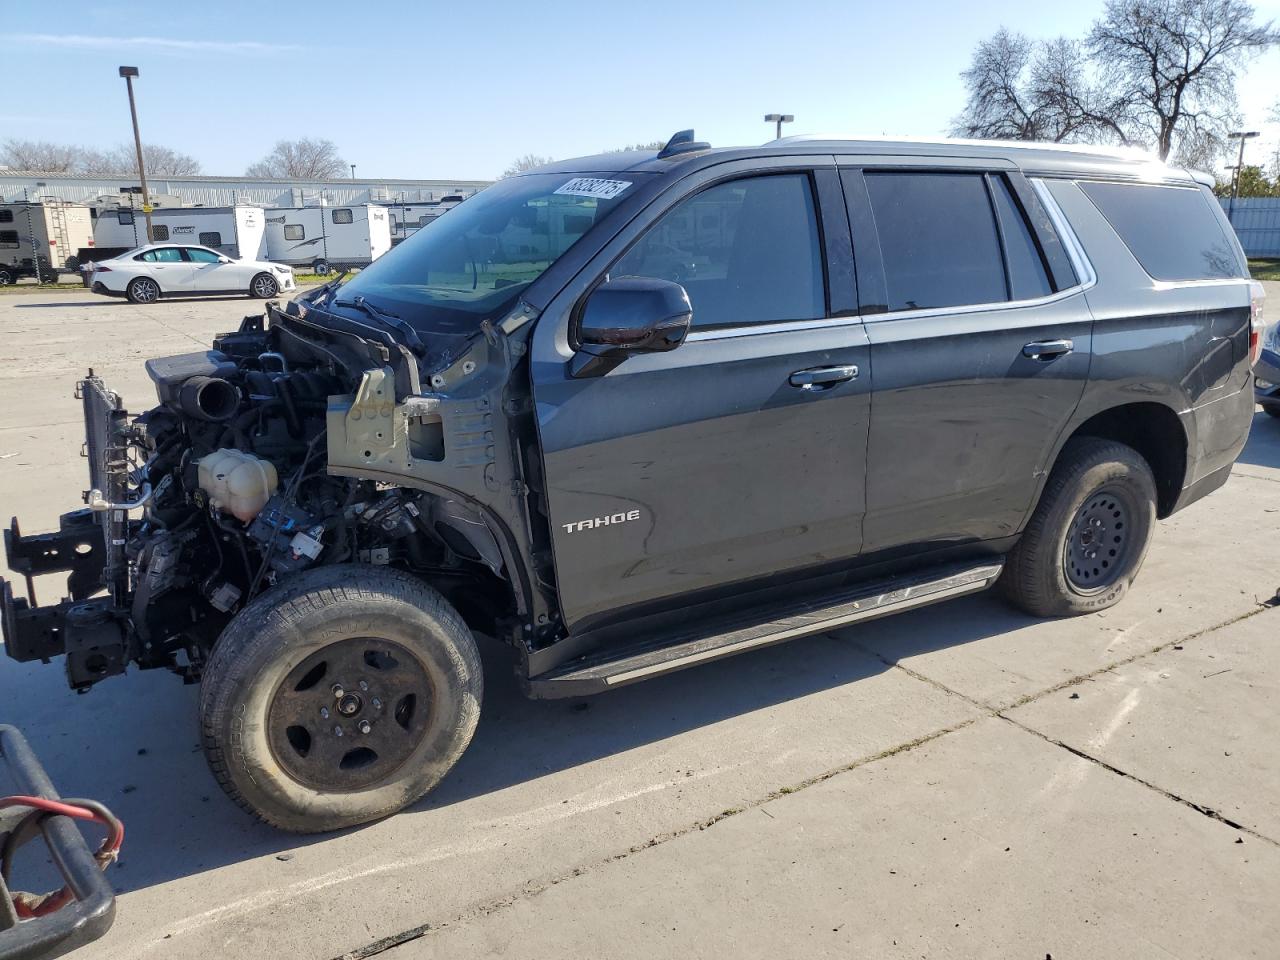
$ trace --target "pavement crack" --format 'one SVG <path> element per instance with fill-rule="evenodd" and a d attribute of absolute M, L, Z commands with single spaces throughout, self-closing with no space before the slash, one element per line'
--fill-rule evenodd
<path fill-rule="evenodd" d="M 336 956 L 332 960 L 365 960 L 421 938 L 431 931 L 485 917 L 525 900 L 535 897 L 559 884 L 693 833 L 711 828 L 722 821 L 857 769 L 913 750 L 940 738 L 970 726 L 987 717 L 985 713 L 860 758 L 776 790 L 675 830 L 654 836 L 623 851 L 603 857 L 543 880 L 528 882 L 517 892 L 485 902 L 443 923 L 425 923 Z"/>
<path fill-rule="evenodd" d="M 1001 713 L 996 713 L 999 718 L 1025 732 L 1033 735 L 1048 743 L 1102 768 L 1116 775 L 1139 784 L 1204 816 L 1273 846 L 1280 847 L 1280 842 L 1249 827 L 1230 819 L 1214 809 L 1167 790 L 1151 782 L 1111 764 L 1082 750 Z"/>

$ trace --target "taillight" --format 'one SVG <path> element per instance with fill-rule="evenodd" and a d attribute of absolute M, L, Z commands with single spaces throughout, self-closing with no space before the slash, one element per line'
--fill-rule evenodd
<path fill-rule="evenodd" d="M 111 272 L 111 269 L 107 267 L 99 265 L 96 265 L 94 271 L 95 272 Z"/>
<path fill-rule="evenodd" d="M 1266 295 L 1265 290 L 1260 282 L 1255 280 L 1250 282 L 1251 295 L 1250 314 L 1249 360 L 1251 366 L 1257 363 L 1261 355 L 1263 336 L 1265 331 L 1264 306 Z"/>

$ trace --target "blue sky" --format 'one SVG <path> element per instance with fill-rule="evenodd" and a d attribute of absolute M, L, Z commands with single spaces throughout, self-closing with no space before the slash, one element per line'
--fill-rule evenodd
<path fill-rule="evenodd" d="M 106 147 L 129 139 L 128 110 L 118 64 L 139 66 L 138 97 L 143 138 L 195 155 L 208 173 L 239 174 L 279 139 L 311 135 L 331 138 L 361 177 L 484 178 L 495 176 L 515 157 L 528 152 L 563 158 L 665 136 L 689 125 L 716 145 L 761 142 L 772 134 L 760 117 L 775 110 L 797 116 L 789 131 L 931 136 L 943 134 L 964 100 L 958 77 L 975 43 L 1002 25 L 1034 35 L 1082 34 L 1103 3 L 1043 4 L 1022 0 L 793 2 L 666 0 L 611 4 L 560 1 L 440 3 L 435 0 L 281 3 L 222 0 L 174 4 L 112 2 L 40 4 L 0 0 L 0 34 L 7 77 L 32 79 L 28 88 L 11 83 L 0 111 L 0 138 L 47 139 Z M 1268 108 L 1280 98 L 1280 50 L 1254 63 L 1239 87 L 1248 126 L 1265 131 L 1267 144 L 1250 143 L 1258 158 L 1280 139 L 1280 126 L 1267 123 Z M 1261 17 L 1280 20 L 1280 0 L 1256 4 Z"/>

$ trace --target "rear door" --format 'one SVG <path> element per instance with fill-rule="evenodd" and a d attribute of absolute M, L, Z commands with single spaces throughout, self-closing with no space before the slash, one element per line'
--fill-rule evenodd
<path fill-rule="evenodd" d="M 560 601 L 570 631 L 697 600 L 725 596 L 847 562 L 860 550 L 869 401 L 867 337 L 858 319 L 847 218 L 831 157 L 727 164 L 695 175 L 658 200 L 596 257 L 581 278 L 550 305 L 538 324 L 532 370 Z M 693 328 L 686 342 L 670 353 L 633 356 L 605 375 L 576 380 L 569 374 L 575 310 L 594 284 L 606 276 L 655 276 L 684 284 L 693 306 Z M 811 371 L 823 371 L 824 383 L 811 384 Z"/>
<path fill-rule="evenodd" d="M 194 268 L 184 257 L 180 247 L 156 247 L 133 258 L 143 265 L 142 273 L 149 275 L 159 284 L 163 292 L 181 292 L 193 290 Z"/>
<path fill-rule="evenodd" d="M 975 167 L 958 160 L 946 165 L 869 166 L 841 171 L 851 211 L 864 319 L 871 348 L 875 390 L 869 435 L 865 550 L 898 552 L 1004 538 L 1018 532 L 1030 508 L 1051 451 L 1081 398 L 1091 368 L 1092 319 L 1082 291 L 1086 287 L 1037 195 L 1012 166 Z"/>

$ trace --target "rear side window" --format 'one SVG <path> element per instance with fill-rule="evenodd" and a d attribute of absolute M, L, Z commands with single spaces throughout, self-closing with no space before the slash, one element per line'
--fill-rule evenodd
<path fill-rule="evenodd" d="M 889 311 L 895 311 L 1001 302 L 1009 300 L 997 225 L 983 174 L 960 173 L 866 172 L 865 179 L 881 247 Z"/>
<path fill-rule="evenodd" d="M 1245 272 L 1205 195 L 1198 187 L 1176 187 L 1159 185 L 1084 181 L 1078 185 L 1105 217 L 1147 273 L 1156 280 L 1179 281 L 1245 277 Z"/>
<path fill-rule="evenodd" d="M 1003 176 L 996 175 L 989 178 L 1007 261 L 1011 300 L 1021 300 L 1046 296 L 1053 292 L 1040 247 L 1028 227 L 1024 212 Z"/>
<path fill-rule="evenodd" d="M 693 309 L 693 324 L 698 327 L 718 327 L 791 320 L 820 319 L 826 315 L 825 283 L 815 206 L 807 174 L 785 174 L 747 178 L 720 184 L 688 198 L 664 214 L 610 270 L 610 277 L 635 276 L 672 280 L 685 286 Z M 572 223 L 575 236 L 586 224 Z"/>

